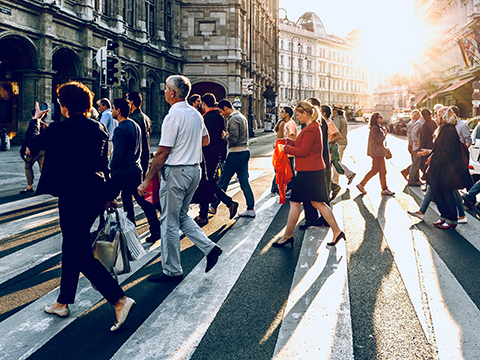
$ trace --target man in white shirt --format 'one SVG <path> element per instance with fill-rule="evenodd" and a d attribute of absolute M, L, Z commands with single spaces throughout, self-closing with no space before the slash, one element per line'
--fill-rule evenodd
<path fill-rule="evenodd" d="M 104 124 L 109 134 L 108 153 L 108 157 L 110 157 L 113 151 L 113 134 L 115 129 L 118 125 L 118 121 L 113 118 L 111 110 L 111 103 L 107 98 L 103 98 L 97 101 L 98 110 L 101 116 L 99 121 Z"/>
<path fill-rule="evenodd" d="M 150 276 L 147 280 L 155 282 L 180 282 L 183 278 L 183 271 L 180 256 L 180 229 L 207 257 L 206 272 L 210 271 L 216 263 L 223 250 L 209 239 L 198 225 L 187 214 L 191 200 L 200 181 L 201 175 L 200 163 L 202 159 L 202 147 L 209 144 L 209 135 L 203 122 L 203 118 L 199 112 L 185 101 L 191 89 L 191 84 L 188 78 L 180 75 L 174 75 L 166 78 L 165 99 L 172 106 L 163 122 L 160 143 L 152 165 L 138 191 L 141 196 L 146 195 L 145 191 L 153 177 L 162 169 L 162 179 L 160 191 L 161 217 L 161 249 L 163 273 Z"/>

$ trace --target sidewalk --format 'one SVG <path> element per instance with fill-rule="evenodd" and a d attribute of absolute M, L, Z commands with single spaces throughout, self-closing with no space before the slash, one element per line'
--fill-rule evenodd
<path fill-rule="evenodd" d="M 35 196 L 34 194 L 28 194 L 22 195 L 18 193 L 26 187 L 26 180 L 24 170 L 24 163 L 20 156 L 19 151 L 22 146 L 12 146 L 9 151 L 0 151 L 0 204 L 4 204 L 10 202 L 29 198 Z M 275 132 L 266 132 L 262 129 L 253 130 L 256 136 L 250 139 L 250 144 L 272 137 L 275 137 Z M 150 144 L 151 148 L 150 150 L 153 154 L 157 150 L 160 139 L 160 133 L 155 133 L 151 135 Z M 37 163 L 34 166 L 34 188 L 36 188 L 40 174 Z M 67 177 L 65 180 L 68 181 Z"/>

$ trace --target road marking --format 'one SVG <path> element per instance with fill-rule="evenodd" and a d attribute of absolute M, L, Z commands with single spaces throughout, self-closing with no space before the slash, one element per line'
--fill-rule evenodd
<path fill-rule="evenodd" d="M 219 242 L 224 251 L 218 263 L 210 273 L 204 274 L 205 261 L 201 261 L 123 345 L 117 352 L 112 359 L 187 359 L 191 357 L 224 301 L 251 257 L 273 218 L 281 207 L 276 196 L 271 195 L 269 187 L 256 203 L 256 219 L 240 219 L 222 238 Z"/>
<path fill-rule="evenodd" d="M 299 359 L 335 359 L 342 360 L 353 359 L 353 336 L 351 322 L 347 275 L 347 262 L 345 242 L 343 240 L 334 247 L 326 245 L 333 237 L 332 233 L 329 228 L 321 227 L 315 227 L 306 230 L 285 310 L 274 353 L 274 360 Z M 343 217 L 342 201 L 333 207 L 336 219 L 340 224 Z"/>

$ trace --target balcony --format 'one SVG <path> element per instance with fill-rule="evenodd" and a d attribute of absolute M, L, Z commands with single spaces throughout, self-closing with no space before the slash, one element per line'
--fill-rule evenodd
<path fill-rule="evenodd" d="M 431 20 L 435 19 L 441 15 L 443 8 L 443 1 L 438 0 L 434 0 L 431 4 L 426 10 L 425 15 L 425 19 L 427 20 Z"/>

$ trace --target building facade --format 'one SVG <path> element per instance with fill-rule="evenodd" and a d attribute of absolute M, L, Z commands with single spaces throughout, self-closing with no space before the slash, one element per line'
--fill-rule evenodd
<path fill-rule="evenodd" d="M 284 19 L 280 25 L 279 78 L 279 97 L 281 105 L 294 104 L 298 101 L 313 96 L 318 97 L 322 103 L 332 105 L 337 104 L 353 110 L 372 106 L 373 102 L 372 89 L 372 77 L 355 43 L 359 35 L 357 31 L 353 31 L 345 38 L 327 34 L 321 21 L 315 13 L 307 12 L 301 16 L 296 23 Z M 291 44 L 297 47 L 292 50 Z"/>
<path fill-rule="evenodd" d="M 480 41 L 480 0 L 415 0 L 415 11 L 417 27 L 422 35 L 418 44 L 417 51 L 422 56 L 415 64 L 415 96 L 420 100 L 418 106 L 425 106 L 431 108 L 438 102 L 448 106 L 455 105 L 459 107 L 462 117 L 470 117 L 476 114 L 472 104 L 472 83 L 480 78 L 480 54 L 478 50 Z"/>
<path fill-rule="evenodd" d="M 6 128 L 10 136 L 22 141 L 35 101 L 51 104 L 51 120 L 59 120 L 61 116 L 54 91 L 58 85 L 69 80 L 78 80 L 90 87 L 96 95 L 94 99 L 123 97 L 130 91 L 139 91 L 143 97 L 143 110 L 152 119 L 153 131 L 158 132 L 168 107 L 164 99 L 165 78 L 173 74 L 183 74 L 191 78 L 194 91 L 199 93 L 212 92 L 220 98 L 226 96 L 232 100 L 241 94 L 241 79 L 249 76 L 249 46 L 252 46 L 252 72 L 256 85 L 253 97 L 254 113 L 261 120 L 265 111 L 263 93 L 274 81 L 274 57 L 268 57 L 268 49 L 274 49 L 273 15 L 278 7 L 278 0 L 226 0 L 221 2 L 213 0 L 119 0 L 5 0 L 0 6 L 0 128 Z M 120 44 L 115 52 L 124 63 L 125 82 L 117 87 L 102 89 L 99 82 L 100 68 L 96 61 L 96 52 L 105 45 L 108 38 Z M 252 38 L 250 42 L 250 4 L 253 11 Z"/>

